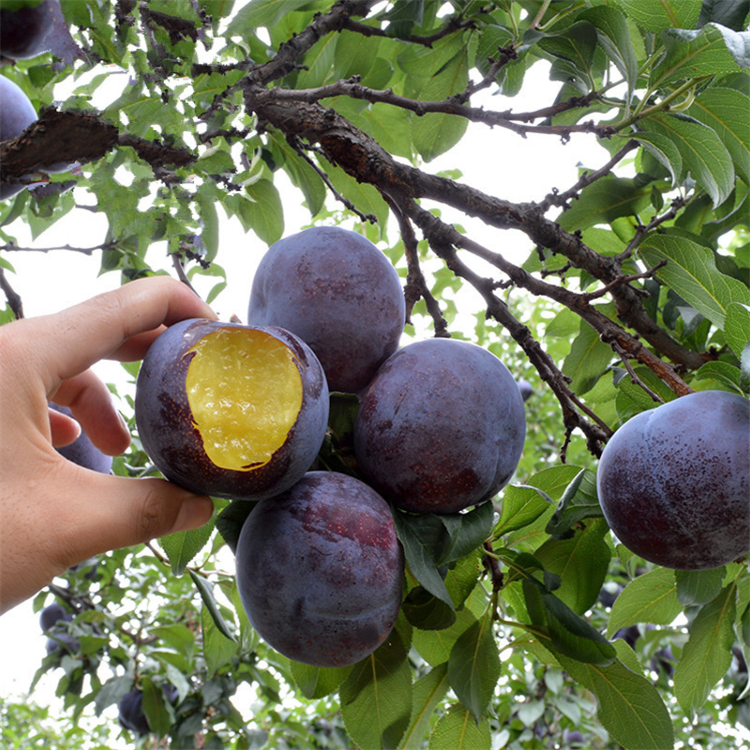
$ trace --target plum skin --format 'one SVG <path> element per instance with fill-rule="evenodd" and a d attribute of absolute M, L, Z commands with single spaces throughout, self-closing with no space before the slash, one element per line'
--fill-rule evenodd
<path fill-rule="evenodd" d="M 271 246 L 260 261 L 253 280 L 248 311 L 248 324 L 279 326 L 296 334 L 310 346 L 322 363 L 331 391 L 356 393 L 366 386 L 378 368 L 397 348 L 405 324 L 405 302 L 398 275 L 384 254 L 367 239 L 355 232 L 337 227 L 314 227 L 284 238 Z"/>
<path fill-rule="evenodd" d="M 43 0 L 38 5 L 21 7 L 15 10 L 7 9 L 0 9 L 0 51 L 3 56 L 13 59 L 29 59 L 48 49 L 45 43 L 45 39 L 52 26 L 54 18 L 54 10 L 53 6 L 56 0 Z"/>
<path fill-rule="evenodd" d="M 242 528 L 236 551 L 236 577 L 241 600 L 252 626 L 275 650 L 296 661 L 323 667 L 347 666 L 359 662 L 375 650 L 389 635 L 401 607 L 404 559 L 389 506 L 372 488 L 351 476 L 332 472 L 316 471 L 307 473 L 295 486 L 275 498 L 264 500 L 255 507 Z"/>
<path fill-rule="evenodd" d="M 30 100 L 19 86 L 5 76 L 0 75 L 0 141 L 12 139 L 21 135 L 27 127 L 37 120 L 37 114 Z M 19 183 L 1 183 L 0 188 L 0 201 L 11 197 L 24 189 L 27 185 Z"/>
<path fill-rule="evenodd" d="M 82 432 L 78 438 L 71 444 L 56 449 L 64 458 L 80 466 L 100 473 L 109 474 L 112 467 L 113 459 L 96 448 L 87 435 Z M 72 413 L 69 408 L 50 402 L 49 407 L 72 418 Z"/>
<path fill-rule="evenodd" d="M 599 501 L 605 518 L 618 539 L 635 554 L 661 566 L 681 570 L 700 570 L 720 567 L 750 551 L 750 401 L 736 394 L 722 391 L 703 391 L 687 395 L 635 416 L 618 429 L 605 447 L 600 460 L 597 478 Z"/>
<path fill-rule="evenodd" d="M 144 449 L 159 471 L 169 480 L 192 492 L 233 499 L 259 500 L 277 494 L 298 481 L 310 467 L 321 447 L 327 427 L 329 404 L 329 394 L 322 368 L 309 347 L 287 331 L 273 327 L 248 326 L 201 319 L 187 319 L 171 326 L 154 341 L 143 360 L 136 384 L 135 414 L 138 431 Z M 303 400 L 296 422 L 289 432 L 283 445 L 278 448 L 266 465 L 249 472 L 217 467 L 206 454 L 200 434 L 194 425 L 186 390 L 187 372 L 191 357 L 185 355 L 201 338 L 222 328 L 251 328 L 266 332 L 290 348 L 296 359 L 303 386 Z"/>
<path fill-rule="evenodd" d="M 437 338 L 408 344 L 385 362 L 360 398 L 361 402 L 354 429 L 354 451 L 358 466 L 367 481 L 388 500 L 400 508 L 412 512 L 449 514 L 487 501 L 511 479 L 521 457 L 526 431 L 525 407 L 518 386 L 505 365 L 495 356 L 477 345 L 464 341 Z"/>

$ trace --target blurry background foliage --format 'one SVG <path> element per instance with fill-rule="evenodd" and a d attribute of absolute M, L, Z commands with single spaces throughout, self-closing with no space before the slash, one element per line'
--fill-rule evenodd
<path fill-rule="evenodd" d="M 6 297 L 3 323 L 20 314 L 12 265 L 28 229 L 34 241 L 66 215 L 106 217 L 106 229 L 95 250 L 103 272 L 120 272 L 123 281 L 165 271 L 209 286 L 209 303 L 227 284 L 250 282 L 228 277 L 221 260 L 240 250 L 221 240 L 227 217 L 238 219 L 258 251 L 285 235 L 285 208 L 304 203 L 310 223 L 353 227 L 380 245 L 402 275 L 414 307 L 404 340 L 445 333 L 486 346 L 535 389 L 527 404 L 528 438 L 516 477 L 493 503 L 446 523 L 435 517 L 401 521 L 409 568 L 405 606 L 393 635 L 365 664 L 334 671 L 293 664 L 263 644 L 239 607 L 228 546 L 239 520 L 229 511 L 203 530 L 108 554 L 71 572 L 34 600 L 39 611 L 56 597 L 75 616 L 58 626 L 77 646 L 52 650 L 36 674 L 54 673 L 65 714 L 53 718 L 36 702 L 0 702 L 3 747 L 294 748 L 558 748 L 652 748 L 732 746 L 750 724 L 747 660 L 750 649 L 750 580 L 746 560 L 701 573 L 676 573 L 635 558 L 610 535 L 595 499 L 596 459 L 611 432 L 633 415 L 697 388 L 750 394 L 750 41 L 748 0 L 343 0 L 335 4 L 318 0 L 61 0 L 75 51 L 6 64 L 0 72 L 23 87 L 46 123 L 62 112 L 56 128 L 35 127 L 12 151 L 3 144 L 3 167 L 33 186 L 0 205 L 0 269 Z M 514 175 L 502 172 L 503 153 L 479 154 L 498 175 L 494 197 L 464 184 L 460 167 L 433 176 L 430 163 L 460 142 L 470 123 L 519 138 L 555 140 L 563 160 L 566 141 L 576 134 L 601 146 L 569 187 L 546 184 L 544 163 L 528 163 L 538 186 L 535 203 L 514 203 Z M 500 110 L 491 96 L 524 94 L 531 66 L 545 66 L 558 94 L 530 111 Z M 115 705 L 134 685 L 142 690 L 151 734 L 139 738 L 117 724 Z M 80 166 L 51 176 L 27 164 L 30 143 Z M 139 476 L 148 465 L 135 434 L 131 452 L 115 460 L 116 474 Z M 525 237 L 523 256 L 503 255 L 504 232 Z M 112 384 L 126 418 L 132 420 L 132 390 Z M 488 242 L 467 227 L 476 219 L 494 231 Z M 66 144 L 49 134 L 75 128 L 79 139 Z M 105 126 L 110 140 L 79 136 Z M 177 688 L 177 701 L 164 698 L 165 683 Z M 123 366 L 131 382 L 138 365 Z M 293 184 L 279 191 L 281 173 Z"/>

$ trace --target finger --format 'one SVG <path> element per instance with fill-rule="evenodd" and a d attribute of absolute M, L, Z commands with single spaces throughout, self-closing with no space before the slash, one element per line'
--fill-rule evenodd
<path fill-rule="evenodd" d="M 28 327 L 25 333 L 35 339 L 35 346 L 42 359 L 42 364 L 51 378 L 49 389 L 55 389 L 59 381 L 74 377 L 101 359 L 106 358 L 118 351 L 129 338 L 187 318 L 200 317 L 217 318 L 212 310 L 184 284 L 168 277 L 151 277 L 131 282 L 117 289 L 100 295 L 59 313 L 24 321 Z"/>
<path fill-rule="evenodd" d="M 54 447 L 64 447 L 69 445 L 75 441 L 80 435 L 82 431 L 81 426 L 76 420 L 66 414 L 56 410 L 50 405 L 49 414 L 51 441 Z"/>
<path fill-rule="evenodd" d="M 128 449 L 131 440 L 129 430 L 120 417 L 114 405 L 108 388 L 90 369 L 80 374 L 62 382 L 54 397 L 55 403 L 70 408 L 72 415 L 95 446 L 108 455 L 119 455 Z"/>
<path fill-rule="evenodd" d="M 87 492 L 77 496 L 60 527 L 60 548 L 66 551 L 63 563 L 67 566 L 109 550 L 132 546 L 169 534 L 197 528 L 208 522 L 213 512 L 213 504 L 209 497 L 194 495 L 165 480 L 153 478 L 136 479 L 95 474 L 79 467 L 73 468 L 86 472 Z"/>

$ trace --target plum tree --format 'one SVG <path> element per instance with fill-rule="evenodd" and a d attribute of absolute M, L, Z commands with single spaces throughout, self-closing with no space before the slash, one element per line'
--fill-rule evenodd
<path fill-rule="evenodd" d="M 736 394 L 722 391 L 704 391 L 690 394 L 635 416 L 618 429 L 604 450 L 598 467 L 597 486 L 601 508 L 613 532 L 628 549 L 647 560 L 673 569 L 698 570 L 719 567 L 750 551 L 750 401 Z"/>
<path fill-rule="evenodd" d="M 26 59 L 36 56 L 47 49 L 46 38 L 52 26 L 54 18 L 53 11 L 58 0 L 6 0 L 0 7 L 0 54 L 5 57 L 13 59 Z"/>
<path fill-rule="evenodd" d="M 16 138 L 22 134 L 25 129 L 37 119 L 37 114 L 30 100 L 19 86 L 5 76 L 0 75 L 0 141 Z M 4 200 L 16 194 L 24 189 L 25 185 L 18 183 L 2 183 L 0 187 L 0 200 Z"/>
<path fill-rule="evenodd" d="M 192 318 L 170 327 L 150 346 L 138 375 L 135 404 L 135 418 L 144 449 L 165 477 L 195 492 L 236 499 L 262 499 L 287 489 L 305 474 L 321 447 L 327 427 L 329 396 L 323 368 L 309 347 L 291 333 L 275 327 L 253 327 Z"/>
<path fill-rule="evenodd" d="M 510 480 L 521 458 L 526 428 L 524 405 L 518 386 L 505 365 L 487 350 L 465 341 L 438 338 L 408 344 L 385 362 L 361 397 L 361 404 L 354 428 L 354 450 L 358 465 L 366 479 L 387 499 L 404 510 L 415 512 L 453 513 L 488 500 Z"/>
<path fill-rule="evenodd" d="M 83 431 L 80 436 L 72 443 L 57 449 L 58 453 L 70 461 L 85 468 L 105 474 L 110 473 L 113 461 L 112 457 L 105 454 L 97 448 Z M 49 407 L 68 416 L 73 416 L 69 408 L 51 402 Z"/>
<path fill-rule="evenodd" d="M 370 654 L 387 638 L 400 611 L 404 560 L 389 506 L 371 487 L 346 474 L 312 471 L 285 493 L 257 504 L 243 526 L 236 549 L 237 588 L 244 608 L 252 625 L 272 647 L 293 660 L 317 666 L 330 667 L 352 665 Z"/>
<path fill-rule="evenodd" d="M 272 245 L 261 260 L 253 280 L 248 311 L 248 323 L 258 325 L 276 325 L 295 333 L 311 347 L 322 362 L 331 391 L 358 392 L 371 380 L 380 364 L 396 350 L 404 327 L 405 303 L 397 272 L 379 249 L 359 233 L 336 227 L 314 227 L 285 238 Z"/>

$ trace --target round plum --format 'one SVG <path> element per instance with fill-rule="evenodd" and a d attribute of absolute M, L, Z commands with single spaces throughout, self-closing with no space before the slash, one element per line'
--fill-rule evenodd
<path fill-rule="evenodd" d="M 257 327 L 199 319 L 187 319 L 168 328 L 150 347 L 143 361 L 136 385 L 135 418 L 144 450 L 166 478 L 193 492 L 241 500 L 259 500 L 287 489 L 307 472 L 320 449 L 327 429 L 329 395 L 322 367 L 310 348 L 291 333 L 275 327 Z"/>
<path fill-rule="evenodd" d="M 0 141 L 12 139 L 21 135 L 27 127 L 37 120 L 37 114 L 30 100 L 19 86 L 5 76 L 0 75 Z M 1 183 L 0 188 L 0 200 L 4 200 L 16 194 L 24 189 L 25 185 L 20 183 Z"/>
<path fill-rule="evenodd" d="M 614 534 L 633 553 L 661 566 L 681 570 L 699 570 L 719 567 L 750 551 L 750 401 L 736 394 L 720 391 L 704 391 L 690 394 L 636 415 L 617 430 L 604 449 L 600 460 L 597 481 L 599 500 L 604 515 Z"/>
<path fill-rule="evenodd" d="M 321 360 L 331 391 L 355 393 L 365 387 L 385 359 L 396 351 L 405 324 L 405 302 L 398 275 L 384 254 L 371 242 L 355 232 L 335 227 L 315 227 L 287 237 L 272 245 L 260 261 L 252 284 L 247 323 L 258 325 L 275 325 L 289 330 L 307 343 Z"/>
<path fill-rule="evenodd" d="M 450 514 L 487 501 L 511 479 L 521 457 L 526 429 L 524 404 L 516 382 L 504 364 L 487 350 L 466 341 L 436 338 L 407 345 L 386 361 L 363 394 L 354 429 L 354 454 L 365 479 L 388 500 L 410 512 Z"/>
<path fill-rule="evenodd" d="M 101 473 L 110 474 L 113 461 L 112 457 L 105 454 L 94 445 L 86 434 L 82 432 L 78 438 L 71 444 L 55 449 L 66 459 L 85 468 Z M 72 413 L 69 408 L 50 402 L 49 407 L 72 418 Z"/>
<path fill-rule="evenodd" d="M 236 577 L 241 600 L 252 626 L 275 649 L 292 660 L 327 668 L 354 664 L 372 653 L 389 635 L 400 610 L 405 561 L 388 504 L 371 487 L 350 476 L 333 472 L 311 472 L 285 493 L 257 504 L 243 526 L 236 549 Z"/>
<path fill-rule="evenodd" d="M 29 59 L 49 49 L 46 43 L 46 38 L 53 24 L 56 0 L 11 0 L 11 3 L 6 1 L 0 11 L 0 53 L 5 57 L 12 59 Z"/>

